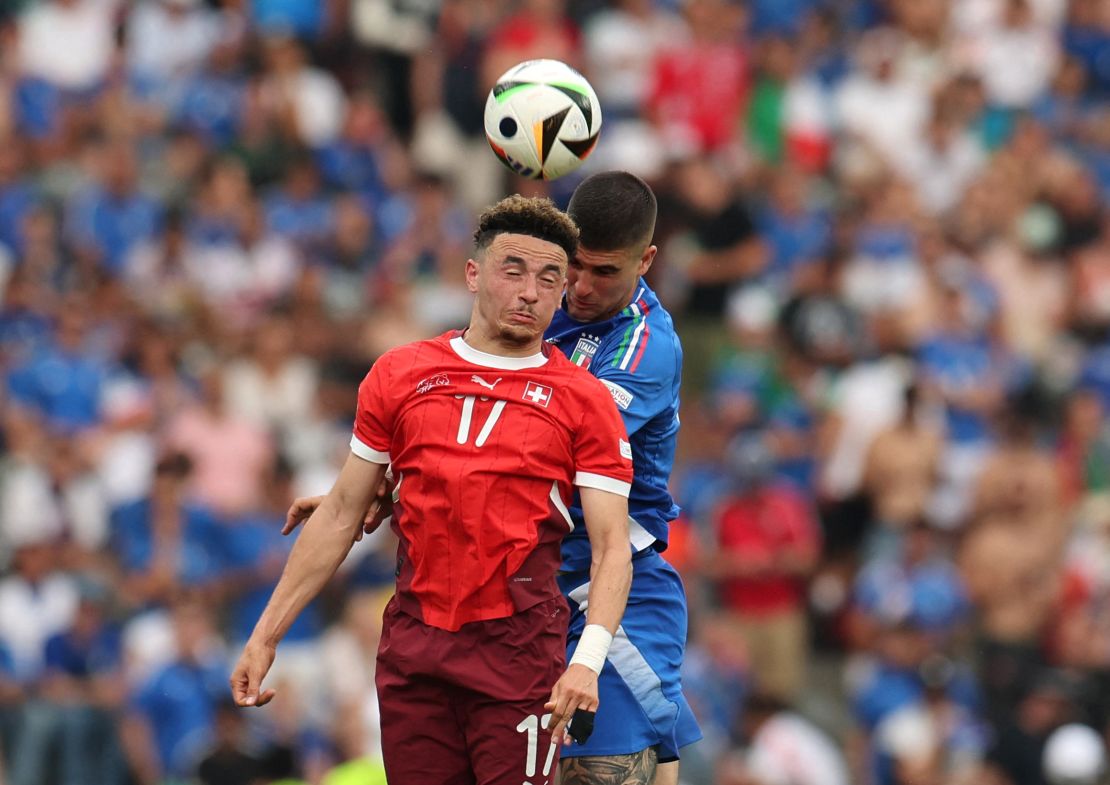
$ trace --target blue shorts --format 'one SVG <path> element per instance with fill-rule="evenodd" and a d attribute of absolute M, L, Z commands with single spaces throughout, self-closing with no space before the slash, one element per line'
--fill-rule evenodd
<path fill-rule="evenodd" d="M 585 745 L 573 744 L 563 749 L 561 757 L 625 755 L 656 747 L 660 763 L 679 759 L 679 749 L 700 739 L 701 731 L 681 689 L 680 669 L 687 635 L 687 609 L 684 589 L 677 571 L 655 551 L 637 554 L 633 561 L 633 576 L 627 607 L 599 680 L 599 706 L 593 733 Z M 571 607 L 567 655 L 569 660 L 577 645 L 585 624 L 589 577 L 588 571 L 560 575 L 559 584 Z"/>

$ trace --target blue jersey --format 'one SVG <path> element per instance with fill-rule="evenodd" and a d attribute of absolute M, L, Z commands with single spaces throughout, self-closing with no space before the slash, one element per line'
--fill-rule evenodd
<path fill-rule="evenodd" d="M 600 322 L 582 323 L 571 318 L 563 308 L 557 311 L 544 337 L 577 364 L 586 368 L 608 387 L 623 418 L 630 440 L 634 474 L 629 500 L 631 539 L 634 552 L 653 547 L 661 552 L 667 547 L 668 525 L 680 513 L 667 488 L 674 458 L 679 420 L 679 392 L 683 351 L 671 318 L 651 289 L 640 279 L 633 302 L 613 318 Z M 570 511 L 576 527 L 563 541 L 563 570 L 584 570 L 590 567 L 590 548 L 578 499 Z"/>

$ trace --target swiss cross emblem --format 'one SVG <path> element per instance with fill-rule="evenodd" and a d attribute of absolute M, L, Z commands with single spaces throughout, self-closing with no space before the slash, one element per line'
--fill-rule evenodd
<path fill-rule="evenodd" d="M 535 382 L 528 381 L 522 397 L 524 399 L 540 405 L 546 408 L 548 406 L 552 393 L 552 388 Z"/>

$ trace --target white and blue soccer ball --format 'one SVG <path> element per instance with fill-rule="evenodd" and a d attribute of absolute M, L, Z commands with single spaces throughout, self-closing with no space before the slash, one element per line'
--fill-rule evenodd
<path fill-rule="evenodd" d="M 499 159 L 514 172 L 526 178 L 552 180 L 572 172 L 579 167 L 596 146 L 602 122 L 601 107 L 595 92 L 587 80 L 577 71 L 561 61 L 543 59 L 521 62 L 500 77 L 488 96 L 484 113 L 484 126 L 488 142 Z"/>

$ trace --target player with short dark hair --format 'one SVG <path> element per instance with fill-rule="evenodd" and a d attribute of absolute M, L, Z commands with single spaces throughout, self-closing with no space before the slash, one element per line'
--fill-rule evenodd
<path fill-rule="evenodd" d="M 623 612 L 630 579 L 627 497 L 633 472 L 622 422 L 606 389 L 543 342 L 543 332 L 561 301 L 569 256 L 575 253 L 577 230 L 548 200 L 510 197 L 481 215 L 474 258 L 466 261 L 466 281 L 475 298 L 469 328 L 394 349 L 380 357 L 360 386 L 351 452 L 332 489 L 306 523 L 277 586 L 231 677 L 232 691 L 239 706 L 264 705 L 275 693 L 260 688 L 285 630 L 346 557 L 389 464 L 395 476 L 392 528 L 398 537 L 397 590 L 386 611 L 376 675 L 382 722 L 382 746 L 390 785 L 537 785 L 552 780 L 564 727 L 575 711 L 597 709 L 597 677 Z M 564 670 L 567 608 L 556 580 L 562 538 L 573 524 L 568 509 L 577 488 L 594 557 L 589 616 L 580 650 Z"/>
<path fill-rule="evenodd" d="M 626 172 L 613 171 L 596 174 L 584 181 L 574 192 L 568 211 L 579 229 L 579 244 L 583 244 L 582 237 L 589 238 L 588 248 L 592 251 L 620 251 L 635 252 L 638 257 L 650 246 L 657 215 L 657 200 L 650 187 L 639 178 Z M 626 299 L 630 302 L 633 292 L 629 289 Z"/>
<path fill-rule="evenodd" d="M 656 198 L 647 184 L 628 172 L 612 171 L 591 175 L 576 188 L 567 211 L 580 229 L 578 252 L 571 258 L 564 307 L 556 313 L 545 338 L 607 386 L 625 422 L 635 474 L 629 499 L 633 576 L 628 605 L 599 680 L 601 704 L 590 740 L 567 750 L 561 767 L 562 785 L 583 785 L 613 781 L 628 785 L 677 785 L 679 749 L 702 738 L 699 727 L 681 690 L 680 668 L 687 634 L 687 610 L 684 590 L 678 574 L 659 554 L 667 547 L 668 525 L 680 512 L 667 489 L 678 435 L 682 349 L 671 318 L 644 280 L 658 249 L 651 243 L 657 214 Z M 564 541 L 560 584 L 572 607 L 568 652 L 576 652 L 584 625 L 590 581 L 591 545 L 572 531 Z M 581 520 L 581 509 L 571 507 L 572 519 Z"/>

